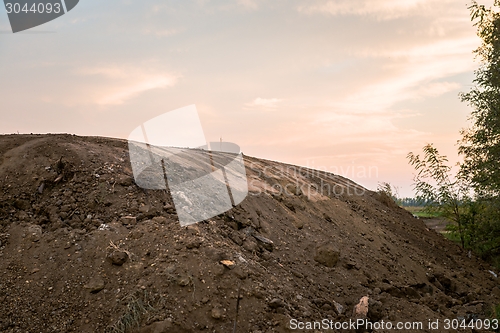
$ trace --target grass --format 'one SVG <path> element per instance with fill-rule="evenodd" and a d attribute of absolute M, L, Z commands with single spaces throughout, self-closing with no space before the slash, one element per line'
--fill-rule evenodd
<path fill-rule="evenodd" d="M 440 212 L 430 212 L 426 210 L 425 211 L 425 207 L 420 207 L 410 206 L 408 207 L 402 207 L 405 209 L 410 212 L 414 215 L 420 218 L 438 218 L 443 216 Z"/>
<path fill-rule="evenodd" d="M 127 302 L 125 311 L 118 319 L 115 323 L 106 330 L 107 333 L 124 333 L 129 332 L 134 329 L 139 327 L 144 315 L 156 311 L 154 307 L 150 304 L 154 299 L 151 294 L 144 291 L 145 292 L 137 292 L 126 297 L 127 298 L 122 299 Z"/>

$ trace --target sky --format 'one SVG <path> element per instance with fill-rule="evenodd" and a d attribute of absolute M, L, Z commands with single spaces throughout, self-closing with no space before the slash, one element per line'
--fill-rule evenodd
<path fill-rule="evenodd" d="M 59 133 L 126 138 L 137 126 L 169 111 L 195 104 L 207 141 L 226 141 L 238 144 L 244 154 L 328 171 L 345 176 L 372 190 L 381 182 L 388 182 L 396 188 L 400 197 L 413 196 L 413 171 L 405 156 L 410 152 L 418 153 L 425 144 L 432 143 L 453 163 L 459 160 L 456 151 L 461 129 L 468 126 L 470 107 L 460 101 L 458 94 L 471 88 L 475 70 L 480 65 L 472 53 L 481 43 L 470 20 L 467 0 L 313 0 L 309 1 L 219 0 L 176 1 L 154 0 L 118 0 L 114 1 L 82 0 L 73 10 L 55 20 L 24 32 L 12 34 L 5 8 L 0 7 L 0 133 Z M 480 2 L 490 7 L 492 0 Z"/>

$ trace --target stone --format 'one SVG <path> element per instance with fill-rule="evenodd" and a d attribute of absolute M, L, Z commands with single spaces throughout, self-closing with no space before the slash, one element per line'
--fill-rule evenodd
<path fill-rule="evenodd" d="M 127 253 L 123 251 L 118 251 L 116 250 L 110 253 L 109 253 L 107 257 L 112 264 L 114 265 L 121 266 L 126 262 L 128 258 L 128 254 Z"/>
<path fill-rule="evenodd" d="M 258 244 L 268 251 L 272 252 L 274 248 L 274 244 L 273 241 L 267 238 L 260 235 L 253 235 L 253 236 L 258 242 Z"/>
<path fill-rule="evenodd" d="M 369 297 L 367 296 L 363 296 L 360 300 L 358 304 L 356 305 L 355 306 L 353 310 L 353 317 L 367 317 L 369 309 Z"/>
<path fill-rule="evenodd" d="M 212 309 L 211 314 L 212 318 L 217 319 L 222 319 L 224 314 L 224 310 L 217 306 Z"/>
<path fill-rule="evenodd" d="M 242 266 L 237 266 L 233 271 L 232 269 L 233 274 L 237 277 L 242 280 L 246 279 L 248 276 L 248 272 L 241 267 Z"/>
<path fill-rule="evenodd" d="M 192 278 L 188 276 L 181 276 L 177 281 L 178 285 L 182 287 L 184 287 L 190 285 L 192 281 Z"/>
<path fill-rule="evenodd" d="M 220 261 L 220 262 L 223 266 L 227 268 L 232 269 L 235 267 L 235 262 L 234 262 L 230 260 L 224 260 Z"/>
<path fill-rule="evenodd" d="M 38 225 L 37 225 L 29 224 L 26 231 L 26 238 L 28 241 L 37 242 L 41 239 L 42 233 L 42 227 Z"/>
<path fill-rule="evenodd" d="M 157 216 L 152 218 L 152 221 L 158 224 L 166 224 L 168 221 L 166 217 L 162 216 Z"/>
<path fill-rule="evenodd" d="M 18 209 L 21 210 L 27 210 L 31 209 L 31 205 L 29 201 L 20 199 L 16 199 L 18 200 L 15 200 L 13 206 Z"/>
<path fill-rule="evenodd" d="M 344 311 L 344 307 L 339 303 L 335 301 L 332 302 L 332 303 L 336 311 L 340 316 L 341 313 L 342 315 Z"/>
<path fill-rule="evenodd" d="M 316 248 L 316 253 L 314 257 L 314 260 L 319 263 L 327 267 L 335 267 L 339 260 L 340 256 L 340 252 L 333 244 L 327 243 L 326 244 L 320 245 Z"/>
<path fill-rule="evenodd" d="M 84 286 L 85 289 L 90 289 L 88 290 L 92 293 L 96 293 L 104 289 L 105 285 L 105 283 L 103 279 L 99 277 L 95 277 L 92 279 L 85 285 Z"/>
<path fill-rule="evenodd" d="M 172 321 L 169 317 L 169 319 L 162 321 L 155 322 L 140 329 L 139 333 L 169 333 L 173 331 L 172 326 Z"/>
<path fill-rule="evenodd" d="M 186 245 L 187 250 L 188 249 L 199 248 L 203 242 L 203 240 L 201 237 L 197 237 L 189 240 L 188 241 Z"/>
<path fill-rule="evenodd" d="M 293 225 L 298 229 L 303 229 L 304 225 L 304 221 L 300 219 L 293 218 L 292 221 Z"/>
<path fill-rule="evenodd" d="M 128 237 L 132 239 L 137 239 L 141 238 L 144 234 L 144 232 L 135 228 L 129 233 Z"/>
<path fill-rule="evenodd" d="M 122 216 L 120 220 L 123 225 L 135 225 L 137 222 L 136 217 L 128 216 Z"/>
<path fill-rule="evenodd" d="M 150 209 L 150 206 L 148 205 L 141 205 L 139 208 L 139 212 L 144 213 L 148 213 Z"/>
<path fill-rule="evenodd" d="M 240 236 L 239 236 L 237 232 L 232 232 L 229 234 L 229 238 L 236 244 L 242 247 L 243 241 Z"/>
<path fill-rule="evenodd" d="M 285 304 L 283 300 L 277 298 L 273 298 L 268 304 L 270 308 L 275 309 L 283 307 L 285 307 Z"/>
<path fill-rule="evenodd" d="M 163 208 L 167 213 L 171 214 L 175 214 L 176 212 L 175 208 L 170 203 L 169 205 L 168 203 L 164 205 Z"/>
<path fill-rule="evenodd" d="M 132 185 L 133 184 L 133 180 L 132 177 L 126 175 L 120 174 L 122 175 L 118 175 L 116 181 L 118 184 L 124 187 L 127 187 Z"/>
<path fill-rule="evenodd" d="M 257 243 L 257 242 L 250 238 L 248 238 L 243 242 L 242 246 L 244 249 L 250 252 L 255 252 L 259 251 L 259 247 Z"/>
<path fill-rule="evenodd" d="M 377 322 L 381 320 L 384 316 L 384 308 L 381 302 L 370 298 L 368 304 L 368 308 L 367 317 L 373 322 Z"/>

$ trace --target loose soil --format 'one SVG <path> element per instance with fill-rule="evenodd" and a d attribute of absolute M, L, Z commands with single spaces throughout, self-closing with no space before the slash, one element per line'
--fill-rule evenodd
<path fill-rule="evenodd" d="M 243 202 L 226 213 L 187 227 L 180 227 L 169 190 L 144 190 L 134 184 L 126 140 L 68 135 L 7 135 L 0 138 L 0 332 L 175 332 L 232 332 L 237 318 L 236 333 L 290 332 L 290 319 L 306 322 L 328 319 L 340 321 L 365 317 L 372 321 L 419 321 L 425 323 L 422 332 L 445 332 L 426 328 L 428 320 L 488 318 L 500 300 L 498 281 L 488 264 L 473 256 L 469 258 L 460 248 L 393 203 L 387 196 L 370 191 L 341 176 L 245 156 L 245 161 L 250 193 Z M 469 328 L 455 331 L 472 332 Z"/>

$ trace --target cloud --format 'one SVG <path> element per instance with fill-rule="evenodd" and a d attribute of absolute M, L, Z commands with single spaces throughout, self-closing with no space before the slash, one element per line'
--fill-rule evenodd
<path fill-rule="evenodd" d="M 388 20 L 413 15 L 417 15 L 427 13 L 432 10 L 436 10 L 436 4 L 441 5 L 452 2 L 451 0 L 382 0 L 375 1 L 370 0 L 334 0 L 329 1 L 319 1 L 305 5 L 301 5 L 297 7 L 297 11 L 306 14 L 321 14 L 337 16 L 345 15 L 368 16 L 374 16 L 382 20 Z"/>
<path fill-rule="evenodd" d="M 155 89 L 162 89 L 173 86 L 177 82 L 178 76 L 167 73 L 160 73 L 152 68 L 148 69 L 128 66 L 107 66 L 105 67 L 100 67 L 84 68 L 77 70 L 77 73 L 84 76 L 96 76 L 101 77 L 100 83 L 105 83 L 105 86 L 97 85 L 95 86 L 98 91 L 94 91 L 88 95 L 94 96 L 93 103 L 101 105 L 118 105 L 147 91 Z"/>
<path fill-rule="evenodd" d="M 282 102 L 282 99 L 274 98 L 267 99 L 258 97 L 251 102 L 252 103 L 247 103 L 246 106 L 251 107 L 261 108 L 268 109 L 273 109 L 277 108 L 278 104 L 278 103 Z"/>
<path fill-rule="evenodd" d="M 381 73 L 369 81 L 353 88 L 340 99 L 328 104 L 332 107 L 344 109 L 368 110 L 372 112 L 388 110 L 398 102 L 418 100 L 427 97 L 436 97 L 452 91 L 460 89 L 461 85 L 449 79 L 456 75 L 472 71 L 478 66 L 471 61 L 472 55 L 471 51 L 479 45 L 477 38 L 464 38 L 466 39 L 444 40 L 408 49 L 386 50 L 382 51 L 374 50 L 363 50 L 357 54 L 359 62 L 366 58 L 378 59 L 382 61 L 386 60 L 381 67 Z"/>
<path fill-rule="evenodd" d="M 148 35 L 152 35 L 158 37 L 167 37 L 175 35 L 179 33 L 180 33 L 181 30 L 177 29 L 143 29 L 143 34 Z"/>
<path fill-rule="evenodd" d="M 106 95 L 97 101 L 97 104 L 103 105 L 122 104 L 127 100 L 132 98 L 146 91 L 154 89 L 165 88 L 171 86 L 176 82 L 174 78 L 162 75 L 157 76 L 149 77 L 135 84 L 118 88 L 116 91 Z"/>
<path fill-rule="evenodd" d="M 446 56 L 466 56 L 470 58 L 471 52 L 480 45 L 480 40 L 476 37 L 462 37 L 463 38 L 437 40 L 438 41 L 406 48 L 388 49 L 383 50 L 377 49 L 364 49 L 355 53 L 356 56 L 365 57 L 379 57 L 425 59 L 439 60 Z"/>
<path fill-rule="evenodd" d="M 421 87 L 416 91 L 416 95 L 418 96 L 425 97 L 434 97 L 442 95 L 451 91 L 457 90 L 461 88 L 461 85 L 455 82 L 435 82 L 433 83 L 429 83 L 428 85 Z"/>

